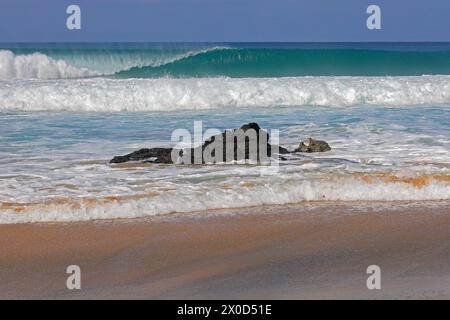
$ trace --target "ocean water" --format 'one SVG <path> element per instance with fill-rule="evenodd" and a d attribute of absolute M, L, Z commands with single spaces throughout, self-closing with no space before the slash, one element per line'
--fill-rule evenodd
<path fill-rule="evenodd" d="M 280 43 L 238 44 L 119 44 L 0 44 L 0 223 L 64 221 L 139 217 L 223 208 L 319 201 L 390 201 L 393 205 L 398 201 L 450 200 L 450 43 L 359 44 L 284 44 Z M 263 166 L 249 165 L 221 165 L 185 166 L 140 164 L 112 165 L 107 163 L 113 156 L 127 153 L 142 147 L 169 146 L 172 132 L 176 129 L 193 130 L 194 121 L 202 120 L 205 128 L 230 129 L 252 121 L 269 130 L 280 130 L 280 145 L 293 149 L 302 141 L 312 137 L 329 141 L 333 151 L 325 153 L 292 155 L 273 172 Z"/>

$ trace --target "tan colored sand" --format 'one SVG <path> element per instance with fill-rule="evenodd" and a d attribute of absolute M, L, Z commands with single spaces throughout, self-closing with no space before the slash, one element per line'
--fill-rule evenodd
<path fill-rule="evenodd" d="M 186 215 L 164 219 L 95 222 L 63 224 L 0 225 L 0 298 L 189 298 L 277 299 L 318 298 L 450 298 L 450 239 L 449 234 L 450 206 L 389 209 L 389 206 L 374 209 L 343 205 L 320 205 L 313 209 L 300 205 L 269 208 L 254 208 L 220 212 L 214 212 L 214 216 Z M 72 264 L 80 265 L 82 272 L 82 291 L 70 291 L 66 289 L 66 267 Z M 372 264 L 380 265 L 382 272 L 382 290 L 371 291 L 366 288 L 366 267 Z"/>

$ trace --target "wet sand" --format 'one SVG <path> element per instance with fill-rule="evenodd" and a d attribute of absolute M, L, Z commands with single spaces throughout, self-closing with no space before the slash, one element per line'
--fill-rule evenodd
<path fill-rule="evenodd" d="M 263 207 L 166 216 L 161 218 L 73 223 L 0 225 L 0 298 L 7 299 L 101 299 L 135 298 L 142 299 L 351 299 L 450 299 L 450 205 L 399 206 L 381 205 L 364 206 L 343 204 L 333 205 Z M 73 264 L 80 265 L 82 289 L 71 291 L 66 288 L 66 267 Z M 368 290 L 366 286 L 366 267 L 374 264 L 381 268 L 381 290 Z"/>

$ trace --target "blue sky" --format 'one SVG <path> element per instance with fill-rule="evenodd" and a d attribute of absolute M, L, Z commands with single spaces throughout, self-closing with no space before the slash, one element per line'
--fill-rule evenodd
<path fill-rule="evenodd" d="M 217 42 L 250 41 L 424 41 L 450 41 L 450 0 L 268 0 L 0 0 L 0 42 L 93 42 L 130 41 L 141 42 L 180 41 Z M 382 29 L 374 31 L 366 29 L 366 8 L 371 4 L 378 4 L 382 10 Z M 82 12 L 82 29 L 69 31 L 66 27 L 66 7 L 71 4 L 80 5 Z"/>

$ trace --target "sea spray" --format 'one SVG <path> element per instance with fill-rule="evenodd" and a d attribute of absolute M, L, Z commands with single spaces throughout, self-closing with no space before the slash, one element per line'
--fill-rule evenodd
<path fill-rule="evenodd" d="M 0 110 L 43 111 L 117 112 L 122 111 L 166 111 L 224 109 L 240 107 L 262 108 L 283 106 L 287 107 L 310 106 L 392 106 L 415 105 L 443 105 L 450 104 L 450 76 L 422 76 L 418 77 L 306 77 L 284 78 L 248 78 L 236 79 L 232 78 L 150 79 L 127 79 L 121 80 L 100 78 L 92 79 L 32 81 L 28 80 L 0 81 Z"/>

